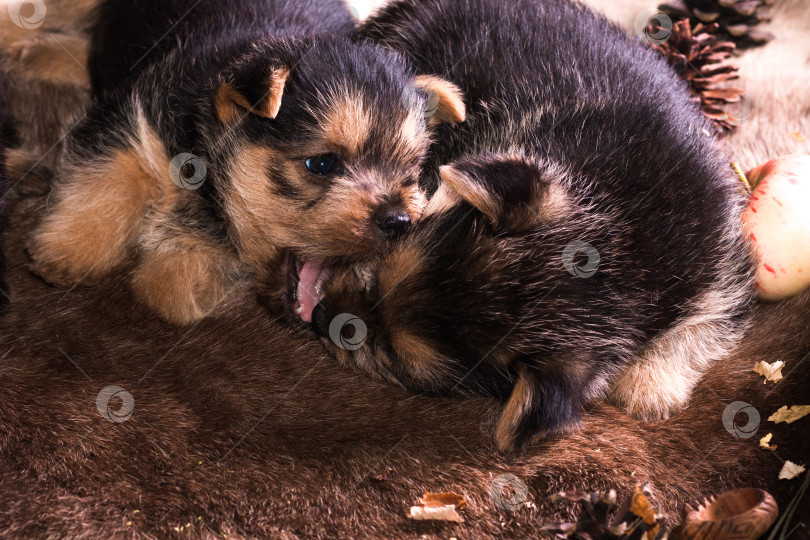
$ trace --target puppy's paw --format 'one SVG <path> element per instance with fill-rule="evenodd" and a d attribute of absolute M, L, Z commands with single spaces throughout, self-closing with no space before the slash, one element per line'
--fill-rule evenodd
<path fill-rule="evenodd" d="M 159 252 L 152 251 L 145 254 L 132 279 L 133 291 L 138 299 L 156 312 L 166 321 L 180 325 L 190 324 L 208 315 L 225 296 L 229 283 L 223 264 L 222 255 L 205 248 L 199 251 L 174 250 Z"/>
<path fill-rule="evenodd" d="M 652 422 L 664 420 L 685 408 L 688 403 L 694 382 L 677 370 L 657 369 L 657 365 L 645 364 L 639 364 L 628 367 L 614 384 L 610 392 L 610 401 L 636 419 Z"/>
<path fill-rule="evenodd" d="M 518 367 L 519 375 L 511 394 L 502 412 L 496 431 L 496 444 L 501 452 L 506 453 L 523 449 L 532 441 L 546 441 L 565 434 L 577 428 L 580 422 L 582 407 L 578 393 L 571 388 L 570 381 L 565 377 L 553 372 L 543 372 L 534 367 L 525 364 Z"/>
<path fill-rule="evenodd" d="M 51 213 L 43 220 L 26 246 L 31 260 L 30 269 L 46 281 L 55 285 L 70 286 L 80 283 L 87 285 L 96 284 L 124 260 L 129 237 L 132 232 L 125 229 L 126 223 L 111 222 L 97 212 L 97 208 L 85 201 L 81 204 L 75 201 L 76 197 L 72 197 L 56 205 Z"/>
<path fill-rule="evenodd" d="M 90 286 L 96 284 L 104 278 L 104 272 L 96 269 L 92 260 L 88 259 L 79 249 L 71 249 L 72 244 L 63 237 L 55 238 L 47 232 L 41 232 L 28 243 L 26 250 L 30 259 L 29 268 L 31 272 L 39 276 L 48 283 L 53 285 L 68 287 L 78 284 Z"/>

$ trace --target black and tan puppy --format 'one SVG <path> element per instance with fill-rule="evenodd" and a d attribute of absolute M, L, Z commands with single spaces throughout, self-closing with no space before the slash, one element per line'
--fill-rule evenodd
<path fill-rule="evenodd" d="M 98 5 L 90 55 L 90 70 L 94 99 L 85 120 L 69 134 L 49 203 L 49 214 L 34 233 L 29 245 L 33 271 L 52 283 L 68 286 L 100 280 L 133 253 L 140 258 L 131 281 L 138 298 L 171 322 L 187 323 L 206 315 L 246 269 L 258 279 L 261 295 L 282 298 L 288 278 L 301 283 L 302 297 L 293 301 L 299 311 L 311 312 L 311 293 L 331 257 L 352 258 L 376 249 L 411 225 L 425 204 L 417 179 L 430 141 L 429 126 L 463 121 L 465 109 L 455 86 L 435 77 L 414 77 L 399 55 L 371 43 L 353 43 L 347 35 L 353 22 L 340 0 L 295 1 L 277 0 L 223 2 L 184 0 L 136 2 L 107 0 Z M 429 94 L 440 102 L 436 113 L 427 118 L 424 105 Z M 278 277 L 279 267 L 289 268 L 290 276 Z"/>
<path fill-rule="evenodd" d="M 460 0 L 451 11 L 442 0 L 411 0 L 390 5 L 360 29 L 360 36 L 377 40 L 405 53 L 420 71 L 441 73 L 461 87 L 467 98 L 468 121 L 436 142 L 434 161 L 451 164 L 440 168 L 441 184 L 418 223 L 389 253 L 372 262 L 340 269 L 324 286 L 324 296 L 313 317 L 316 328 L 340 360 L 414 390 L 441 393 L 460 391 L 490 393 L 507 401 L 496 434 L 501 450 L 516 448 L 537 434 L 549 438 L 576 425 L 586 404 L 605 395 L 637 417 L 657 421 L 684 406 L 702 373 L 735 346 L 744 330 L 752 297 L 750 252 L 740 233 L 741 188 L 709 136 L 703 117 L 691 107 L 684 87 L 659 57 L 583 6 L 562 0 Z"/>

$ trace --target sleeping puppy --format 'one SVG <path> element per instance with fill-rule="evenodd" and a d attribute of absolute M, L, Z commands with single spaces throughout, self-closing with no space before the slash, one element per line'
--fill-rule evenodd
<path fill-rule="evenodd" d="M 106 0 L 98 6 L 90 51 L 90 76 L 94 100 L 84 120 L 69 133 L 49 200 L 49 212 L 28 242 L 32 270 L 52 284 L 72 286 L 100 281 L 132 254 L 140 258 L 131 278 L 136 297 L 171 323 L 190 323 L 206 315 L 246 271 L 258 282 L 260 295 L 280 302 L 288 279 L 303 280 L 305 293 L 334 257 L 350 260 L 377 249 L 406 229 L 420 215 L 425 201 L 417 181 L 430 140 L 429 127 L 464 120 L 464 106 L 457 88 L 438 77 L 414 76 L 399 55 L 371 43 L 352 43 L 346 35 L 354 23 L 339 0 L 298 1 L 276 0 L 223 2 L 183 0 L 133 2 Z M 437 112 L 428 118 L 424 113 L 427 96 L 439 101 Z M 294 309 L 311 312 L 310 297 L 294 300 Z M 289 269 L 291 276 L 278 277 L 278 268 Z"/>
<path fill-rule="evenodd" d="M 639 419 L 659 420 L 684 407 L 700 374 L 734 347 L 745 330 L 752 297 L 752 257 L 740 230 L 741 188 L 674 73 L 651 51 L 581 5 L 561 0 L 538 1 L 462 0 L 450 11 L 442 0 L 411 0 L 390 5 L 359 29 L 359 37 L 377 40 L 407 55 L 420 71 L 442 73 L 461 88 L 467 99 L 468 120 L 454 131 L 445 130 L 434 148 L 433 162 L 450 164 L 426 173 L 427 181 L 440 176 L 441 185 L 414 228 L 389 251 L 368 262 L 340 267 L 324 285 L 313 317 L 315 330 L 340 361 L 420 393 L 474 392 L 499 396 L 506 402 L 495 435 L 504 452 L 522 446 L 533 437 L 550 438 L 575 426 L 588 403 L 606 396 Z"/>

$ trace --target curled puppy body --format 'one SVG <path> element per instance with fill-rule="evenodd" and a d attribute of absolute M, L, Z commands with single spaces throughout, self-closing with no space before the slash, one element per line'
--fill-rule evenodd
<path fill-rule="evenodd" d="M 563 0 L 535 1 L 462 0 L 451 12 L 440 0 L 421 0 L 391 4 L 358 30 L 361 37 L 376 39 L 406 54 L 419 70 L 441 73 L 461 88 L 467 99 L 468 120 L 454 131 L 445 130 L 434 148 L 434 164 L 451 163 L 440 169 L 441 184 L 416 226 L 387 253 L 368 263 L 342 268 L 327 281 L 313 320 L 327 347 L 343 362 L 420 392 L 478 392 L 501 397 L 506 402 L 495 437 L 502 451 L 519 447 L 537 434 L 548 439 L 576 425 L 588 403 L 606 396 L 639 419 L 659 420 L 684 407 L 699 376 L 736 345 L 746 328 L 752 296 L 752 257 L 740 231 L 741 189 L 699 115 L 690 104 L 682 84 L 659 57 L 589 10 Z M 436 182 L 429 168 L 425 181 Z"/>
<path fill-rule="evenodd" d="M 288 280 L 303 283 L 302 292 L 309 291 L 332 257 L 352 259 L 380 247 L 411 224 L 425 204 L 417 179 L 430 142 L 429 123 L 458 122 L 464 119 L 464 107 L 453 85 L 433 77 L 415 77 L 399 56 L 377 45 L 351 42 L 345 35 L 354 23 L 340 1 L 296 2 L 277 0 L 228 2 L 178 0 L 134 3 L 108 0 L 99 5 L 89 58 L 94 100 L 84 121 L 69 134 L 49 203 L 50 212 L 34 232 L 29 245 L 33 271 L 51 283 L 67 286 L 101 280 L 133 251 L 141 258 L 131 278 L 136 296 L 170 322 L 189 323 L 206 315 L 245 271 L 257 280 L 260 295 L 280 304 Z M 438 94 L 446 113 L 428 121 L 422 113 L 428 93 Z M 308 297 L 294 299 L 297 306 L 311 302 Z M 278 268 L 290 269 L 280 278 Z"/>

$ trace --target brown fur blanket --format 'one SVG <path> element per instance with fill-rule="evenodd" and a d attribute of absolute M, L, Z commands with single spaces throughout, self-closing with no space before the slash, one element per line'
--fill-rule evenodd
<path fill-rule="evenodd" d="M 124 280 L 110 279 L 98 287 L 66 290 L 48 286 L 27 272 L 23 241 L 47 205 L 47 198 L 13 202 L 5 238 L 7 283 L 12 301 L 0 319 L 0 537 L 130 537 L 307 538 L 311 537 L 460 538 L 539 536 L 543 524 L 575 515 L 573 506 L 548 502 L 547 496 L 562 489 L 617 490 L 624 499 L 637 482 L 652 481 L 653 504 L 674 526 L 687 500 L 743 486 L 766 487 L 785 508 L 801 482 L 776 479 L 784 460 L 807 464 L 810 456 L 810 418 L 778 426 L 765 419 L 782 405 L 807 404 L 810 399 L 810 291 L 782 303 L 757 305 L 753 329 L 733 356 L 707 373 L 686 410 L 664 422 L 651 425 L 631 419 L 605 403 L 590 411 L 580 432 L 531 449 L 523 456 L 502 456 L 493 449 L 493 429 L 499 406 L 490 400 L 414 397 L 394 386 L 379 384 L 337 367 L 308 336 L 269 318 L 246 289 L 234 295 L 215 315 L 190 328 L 170 328 L 134 302 Z M 810 137 L 807 50 L 797 18 L 808 10 L 801 0 L 790 0 L 775 6 L 775 43 L 742 56 L 746 87 L 754 97 L 755 113 L 728 142 L 746 167 L 778 154 L 809 149 L 791 132 Z M 463 524 L 412 521 L 404 516 L 425 491 L 457 491 L 469 501 Z M 739 400 L 751 404 L 762 417 L 757 436 L 740 439 L 725 428 L 722 415 L 728 405 Z M 786 361 L 784 381 L 766 384 L 751 369 L 756 361 Z M 492 489 L 507 473 L 517 494 L 507 500 Z M 610 6 L 617 21 L 636 9 L 622 3 Z M 810 517 L 810 496 L 797 509 L 798 523 Z M 775 452 L 758 447 L 758 440 L 772 432 Z M 809 534 L 801 525 L 792 538 Z M 788 60 L 797 75 L 786 74 Z"/>

